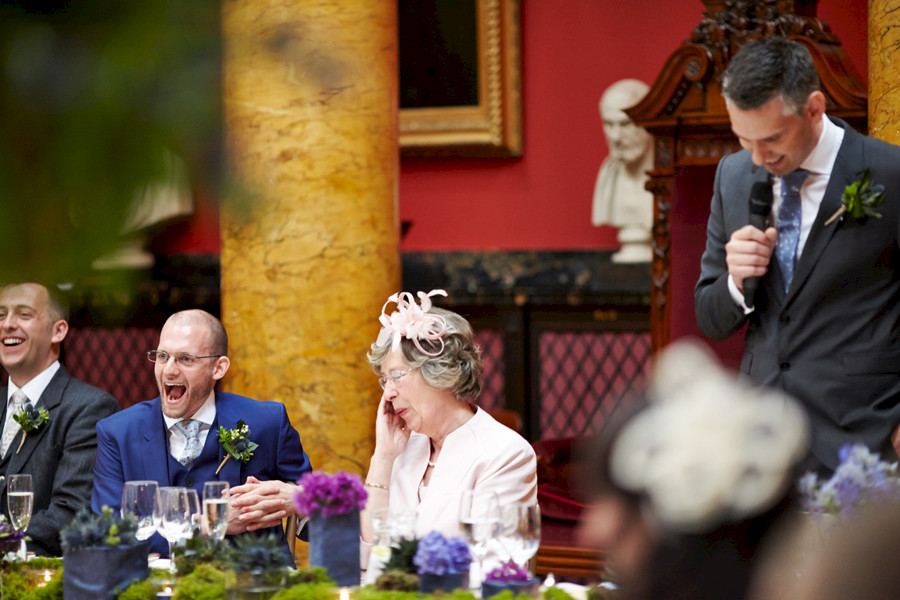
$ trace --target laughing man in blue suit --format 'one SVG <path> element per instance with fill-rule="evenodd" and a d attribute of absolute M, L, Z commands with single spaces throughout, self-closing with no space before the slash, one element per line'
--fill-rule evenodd
<path fill-rule="evenodd" d="M 232 487 L 250 483 L 241 489 L 252 487 L 260 481 L 294 482 L 311 469 L 309 460 L 302 448 L 298 433 L 292 426 L 283 403 L 261 401 L 215 390 L 215 385 L 226 373 L 230 364 L 227 354 L 227 336 L 221 321 L 202 310 L 188 310 L 171 315 L 162 329 L 158 349 L 148 353 L 154 368 L 160 397 L 137 404 L 97 423 L 98 448 L 91 508 L 98 513 L 104 505 L 119 510 L 124 482 L 132 480 L 155 480 L 162 486 L 182 486 L 202 491 L 203 483 L 212 480 L 228 481 Z M 216 475 L 216 471 L 226 455 L 216 435 L 218 428 L 233 429 L 243 420 L 250 428 L 249 440 L 259 445 L 247 463 L 230 458 Z M 248 516 L 249 510 L 233 510 L 228 531 L 229 535 L 281 532 L 280 523 L 274 527 L 261 527 Z M 150 551 L 168 555 L 167 542 L 158 534 L 151 536 Z M 200 422 L 196 438 L 191 430 L 198 426 L 183 424 L 187 420 Z M 284 511 L 291 512 L 293 503 L 284 502 Z"/>

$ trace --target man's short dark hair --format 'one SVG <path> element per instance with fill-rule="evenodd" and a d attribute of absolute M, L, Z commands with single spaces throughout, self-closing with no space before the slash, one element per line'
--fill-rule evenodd
<path fill-rule="evenodd" d="M 747 42 L 733 58 L 725 71 L 723 81 L 723 96 L 741 110 L 758 109 L 778 94 L 798 114 L 802 111 L 811 93 L 820 89 L 819 77 L 808 49 L 800 43 L 779 37 L 773 37 Z"/>
<path fill-rule="evenodd" d="M 69 321 L 69 304 L 65 294 L 60 290 L 58 286 L 37 280 L 28 280 L 4 284 L 0 284 L 0 290 L 2 290 L 29 284 L 38 285 L 42 287 L 47 291 L 49 300 L 48 305 L 49 314 L 54 323 L 60 320 Z"/>

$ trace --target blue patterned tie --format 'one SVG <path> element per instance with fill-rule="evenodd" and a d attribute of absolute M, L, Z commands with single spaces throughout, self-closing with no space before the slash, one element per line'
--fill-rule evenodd
<path fill-rule="evenodd" d="M 800 235 L 801 223 L 801 207 L 800 192 L 803 182 L 810 173 L 803 169 L 797 169 L 782 178 L 781 195 L 781 203 L 778 210 L 777 219 L 777 236 L 775 252 L 783 277 L 785 285 L 785 293 L 787 293 L 793 278 Z"/>
<path fill-rule="evenodd" d="M 199 455 L 201 450 L 199 438 L 200 421 L 187 419 L 175 424 L 182 432 L 187 440 L 184 450 L 178 460 L 182 465 L 189 469 Z"/>

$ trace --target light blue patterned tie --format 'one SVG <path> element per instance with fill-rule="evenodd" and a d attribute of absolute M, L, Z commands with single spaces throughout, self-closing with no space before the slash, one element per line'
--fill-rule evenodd
<path fill-rule="evenodd" d="M 810 173 L 803 169 L 797 169 L 782 178 L 781 195 L 781 203 L 778 210 L 777 219 L 777 236 L 775 252 L 784 280 L 786 294 L 790 286 L 794 274 L 801 227 L 801 205 L 800 192 L 803 182 Z"/>
<path fill-rule="evenodd" d="M 200 454 L 201 450 L 199 437 L 200 421 L 187 419 L 175 424 L 182 432 L 187 440 L 184 450 L 178 460 L 186 469 L 190 467 Z"/>

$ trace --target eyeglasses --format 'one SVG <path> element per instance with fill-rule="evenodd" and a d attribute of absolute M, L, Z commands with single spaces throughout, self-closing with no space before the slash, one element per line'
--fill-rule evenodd
<path fill-rule="evenodd" d="M 396 387 L 400 384 L 405 376 L 415 370 L 414 367 L 406 370 L 393 370 L 388 373 L 387 376 L 382 376 L 378 378 L 378 383 L 382 389 L 386 389 L 387 384 L 390 383 Z"/>
<path fill-rule="evenodd" d="M 196 356 L 189 353 L 180 353 L 176 355 L 172 355 L 164 351 L 156 350 L 145 352 L 148 360 L 155 363 L 166 364 L 171 357 L 180 365 L 186 367 L 193 367 L 198 359 L 209 358 L 217 358 L 223 355 Z"/>

